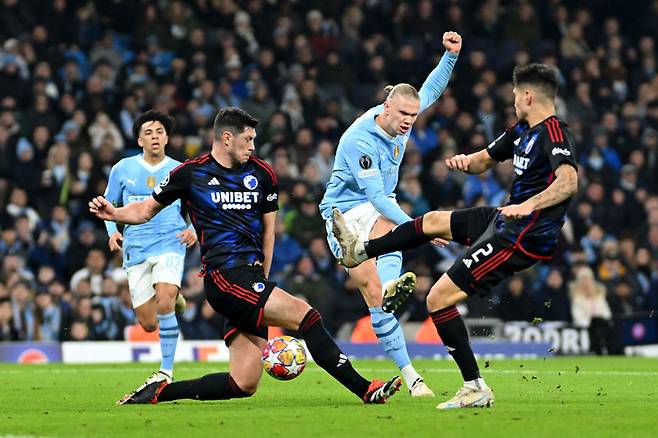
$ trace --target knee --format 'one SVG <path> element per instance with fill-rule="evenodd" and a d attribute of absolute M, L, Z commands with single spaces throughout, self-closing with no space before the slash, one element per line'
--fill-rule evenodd
<path fill-rule="evenodd" d="M 445 293 L 444 295 L 439 288 L 435 286 L 430 291 L 426 299 L 426 303 L 428 310 L 431 313 L 443 309 L 449 305 L 446 299 Z"/>
<path fill-rule="evenodd" d="M 242 392 L 242 397 L 247 398 L 245 397 L 250 397 L 256 393 L 258 387 L 258 383 L 257 382 L 255 383 L 251 383 L 247 385 L 241 386 L 240 388 Z"/>
<path fill-rule="evenodd" d="M 255 394 L 258 388 L 259 378 L 255 378 L 242 379 L 239 381 L 237 381 L 231 377 L 238 388 L 238 391 L 235 391 L 238 397 L 239 398 L 243 398 L 250 397 Z"/>
<path fill-rule="evenodd" d="M 153 332 L 157 330 L 159 326 L 157 320 L 149 321 L 143 321 L 139 321 L 143 329 L 147 332 Z"/>
<path fill-rule="evenodd" d="M 160 314 L 165 314 L 170 313 L 174 311 L 175 303 L 175 299 L 176 295 L 172 295 L 168 293 L 161 293 L 156 295 L 156 300 L 157 312 Z"/>

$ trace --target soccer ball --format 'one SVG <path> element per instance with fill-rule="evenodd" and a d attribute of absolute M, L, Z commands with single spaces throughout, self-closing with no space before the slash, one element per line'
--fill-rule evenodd
<path fill-rule="evenodd" d="M 299 340 L 290 336 L 281 336 L 269 340 L 263 351 L 262 358 L 263 367 L 268 374 L 278 380 L 290 380 L 298 376 L 304 369 L 306 365 L 307 357 L 305 348 Z"/>

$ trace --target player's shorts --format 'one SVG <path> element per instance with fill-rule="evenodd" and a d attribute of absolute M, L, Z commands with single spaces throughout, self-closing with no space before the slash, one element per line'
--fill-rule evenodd
<path fill-rule="evenodd" d="M 526 269 L 536 263 L 537 259 L 528 256 L 522 252 L 516 244 L 494 233 L 494 221 L 497 211 L 496 207 L 477 207 L 452 211 L 451 219 L 451 229 L 453 241 L 470 247 L 467 254 L 456 260 L 446 273 L 458 287 L 469 295 L 486 295 L 503 280 L 510 277 L 515 273 Z"/>
<path fill-rule="evenodd" d="M 381 215 L 370 202 L 365 202 L 343 213 L 343 216 L 347 224 L 355 233 L 361 241 L 368 241 L 370 233 L 376 221 Z M 331 218 L 327 218 L 325 224 L 328 244 L 333 255 L 338 259 L 341 255 L 340 245 L 332 233 L 333 224 Z M 394 198 L 389 199 L 397 204 Z"/>
<path fill-rule="evenodd" d="M 126 268 L 126 270 L 133 308 L 136 308 L 144 304 L 152 298 L 155 294 L 154 284 L 163 283 L 177 285 L 180 289 L 184 266 L 184 255 L 178 253 L 170 252 L 147 258 L 143 263 Z"/>
<path fill-rule="evenodd" d="M 214 270 L 205 274 L 204 281 L 206 297 L 208 302 L 215 311 L 225 316 L 226 320 L 224 338 L 228 344 L 237 330 L 268 340 L 268 326 L 263 323 L 263 309 L 276 283 L 266 279 L 262 265 L 258 266 L 241 266 L 224 270 Z"/>

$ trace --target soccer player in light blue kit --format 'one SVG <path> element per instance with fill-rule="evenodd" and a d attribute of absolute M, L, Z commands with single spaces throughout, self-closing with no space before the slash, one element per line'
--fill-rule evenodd
<path fill-rule="evenodd" d="M 387 232 L 395 226 L 412 220 L 396 203 L 394 191 L 398 181 L 399 169 L 413 124 L 419 114 L 433 104 L 441 95 L 448 83 L 462 45 L 461 36 L 455 32 L 445 32 L 443 36 L 443 44 L 446 50 L 438 65 L 429 75 L 418 93 L 413 86 L 404 83 L 387 87 L 387 97 L 385 102 L 368 110 L 347 129 L 339 141 L 334 167 L 323 199 L 320 204 L 320 211 L 326 222 L 329 245 L 335 257 L 340 260 L 340 246 L 331 232 L 333 207 L 340 210 L 348 224 L 364 241 Z M 394 359 L 400 370 L 412 396 L 433 396 L 433 393 L 413 367 L 408 355 L 402 329 L 392 312 L 415 288 L 415 275 L 409 272 L 401 275 L 402 257 L 400 252 L 394 252 L 369 261 L 349 270 L 349 274 L 356 282 L 369 308 L 372 326 L 385 351 Z"/>
<path fill-rule="evenodd" d="M 171 384 L 173 377 L 173 365 L 179 330 L 175 312 L 182 313 L 185 309 L 185 301 L 179 293 L 183 271 L 186 248 L 196 244 L 196 234 L 192 226 L 188 227 L 181 213 L 181 205 L 179 200 L 164 209 L 150 221 L 140 225 L 126 225 L 122 235 L 115 222 L 105 221 L 111 252 L 123 250 L 123 264 L 127 273 L 132 302 L 139 323 L 148 333 L 160 329 L 160 342 L 162 358 L 160 370 L 154 373 L 136 391 L 151 383 L 165 380 Z M 167 115 L 151 110 L 139 116 L 133 124 L 133 133 L 139 146 L 143 148 L 142 154 L 120 160 L 111 170 L 105 194 L 105 198 L 115 206 L 124 205 L 149 198 L 155 186 L 168 177 L 170 171 L 182 163 L 165 156 L 165 149 L 173 125 L 173 119 Z"/>

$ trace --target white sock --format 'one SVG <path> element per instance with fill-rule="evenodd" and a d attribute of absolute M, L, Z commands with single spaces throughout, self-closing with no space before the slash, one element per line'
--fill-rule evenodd
<path fill-rule="evenodd" d="M 414 383 L 417 379 L 422 378 L 416 371 L 411 364 L 404 366 L 401 370 L 402 376 L 409 390 L 410 390 Z"/>
<path fill-rule="evenodd" d="M 482 379 L 481 377 L 474 380 L 464 382 L 464 386 L 473 389 L 479 390 L 484 389 L 489 387 L 487 385 L 483 378 Z"/>

